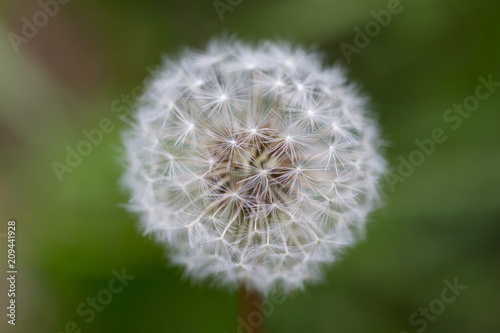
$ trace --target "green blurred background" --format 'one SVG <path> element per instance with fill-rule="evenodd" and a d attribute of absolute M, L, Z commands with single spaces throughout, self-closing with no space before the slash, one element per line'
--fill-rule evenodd
<path fill-rule="evenodd" d="M 284 304 L 276 305 L 266 324 L 269 332 L 446 332 L 500 333 L 500 90 L 493 92 L 455 131 L 442 118 L 446 110 L 474 93 L 480 75 L 500 82 L 500 2 L 491 0 L 401 0 L 402 11 L 348 62 L 339 47 L 342 42 L 354 45 L 355 27 L 363 28 L 374 19 L 370 12 L 386 9 L 389 1 L 265 0 L 243 0 L 220 19 L 211 0 L 137 1 L 127 0 L 69 1 L 15 53 L 8 33 L 21 34 L 24 16 L 30 21 L 41 8 L 37 1 L 5 0 L 0 3 L 0 239 L 2 272 L 6 272 L 6 225 L 9 218 L 17 220 L 17 326 L 6 324 L 7 280 L 0 278 L 1 332 L 65 332 L 66 323 L 74 321 L 82 332 L 237 332 L 237 301 L 233 294 L 183 279 L 181 270 L 171 267 L 161 248 L 137 233 L 136 220 L 120 206 L 128 199 L 118 186 L 121 153 L 120 132 L 126 126 L 112 110 L 112 104 L 139 88 L 164 55 L 174 55 L 184 46 L 202 47 L 211 37 L 234 32 L 246 41 L 282 37 L 323 50 L 328 64 L 343 63 L 351 76 L 371 98 L 388 143 L 387 156 L 395 173 L 402 155 L 405 159 L 417 148 L 413 140 L 429 138 L 434 128 L 443 128 L 448 137 L 405 181 L 385 190 L 385 207 L 374 213 L 365 240 L 347 252 L 343 260 L 327 271 L 324 282 L 289 297 Z M 96 129 L 103 118 L 109 118 L 114 127 L 81 163 L 59 181 L 52 167 L 53 161 L 65 163 L 67 145 L 74 149 L 85 138 L 81 131 Z M 136 277 L 89 323 L 75 311 L 80 304 L 107 287 L 113 272 L 123 270 Z M 445 280 L 455 280 L 469 287 L 426 326 L 409 324 L 409 317 L 441 296 Z"/>

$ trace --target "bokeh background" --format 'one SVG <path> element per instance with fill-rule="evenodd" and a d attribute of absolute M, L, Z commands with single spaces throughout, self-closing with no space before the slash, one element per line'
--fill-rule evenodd
<path fill-rule="evenodd" d="M 500 82 L 500 3 L 493 0 L 401 0 L 402 11 L 348 62 L 339 47 L 342 42 L 354 45 L 355 27 L 364 28 L 374 17 L 369 13 L 387 8 L 388 0 L 347 1 L 335 0 L 243 0 L 220 18 L 211 0 L 135 1 L 129 0 L 69 1 L 15 52 L 8 33 L 22 34 L 24 16 L 30 21 L 41 8 L 36 0 L 3 0 L 0 4 L 0 239 L 2 276 L 6 275 L 6 226 L 9 219 L 17 220 L 17 326 L 6 325 L 7 286 L 5 278 L 0 279 L 1 332 L 79 332 L 66 323 L 73 321 L 82 332 L 237 332 L 237 299 L 229 292 L 191 283 L 179 269 L 171 267 L 161 248 L 137 232 L 136 219 L 122 208 L 128 197 L 119 188 L 121 146 L 120 133 L 126 126 L 113 111 L 113 104 L 123 106 L 126 95 L 137 92 L 164 55 L 174 55 L 184 46 L 203 47 L 210 38 L 229 32 L 249 41 L 280 37 L 323 50 L 327 64 L 340 63 L 348 69 L 350 78 L 371 96 L 388 144 L 387 157 L 396 174 L 400 156 L 407 158 L 417 147 L 413 140 L 429 138 L 433 129 L 442 127 L 448 137 L 405 181 L 385 190 L 385 207 L 372 214 L 365 241 L 347 251 L 343 260 L 327 271 L 324 282 L 288 297 L 287 302 L 275 306 L 267 321 L 268 332 L 441 332 L 500 333 L 500 89 L 492 93 L 455 131 L 442 118 L 446 110 L 474 93 L 480 75 Z M 103 118 L 110 119 L 114 127 L 81 163 L 59 181 L 52 167 L 54 161 L 65 163 L 67 145 L 74 149 L 85 138 L 82 131 L 96 129 Z M 80 304 L 107 287 L 113 272 L 123 270 L 136 277 L 89 323 L 75 311 Z M 411 325 L 408 317 L 441 296 L 445 280 L 455 280 L 468 288 L 427 325 Z"/>

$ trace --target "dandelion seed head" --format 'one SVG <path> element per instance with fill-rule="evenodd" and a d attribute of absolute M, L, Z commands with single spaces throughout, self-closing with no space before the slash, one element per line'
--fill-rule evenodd
<path fill-rule="evenodd" d="M 284 43 L 264 42 L 255 46 L 236 41 L 217 40 L 210 43 L 205 52 L 186 50 L 177 60 L 168 60 L 147 87 L 135 113 L 135 123 L 124 135 L 127 161 L 123 182 L 131 194 L 129 209 L 139 214 L 144 232 L 153 236 L 168 249 L 172 262 L 184 267 L 189 275 L 198 280 L 210 279 L 221 285 L 236 287 L 243 285 L 266 294 L 278 285 L 286 291 L 303 287 L 304 283 L 320 279 L 323 266 L 337 260 L 344 249 L 354 244 L 364 229 L 367 215 L 378 201 L 378 181 L 385 171 L 385 162 L 379 153 L 380 143 L 377 124 L 366 107 L 366 101 L 347 80 L 340 68 L 325 69 L 318 55 Z"/>

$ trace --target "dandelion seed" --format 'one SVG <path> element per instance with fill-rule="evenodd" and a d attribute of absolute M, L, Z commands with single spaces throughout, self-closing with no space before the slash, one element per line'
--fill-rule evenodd
<path fill-rule="evenodd" d="M 184 267 L 193 278 L 204 280 L 210 278 L 221 285 L 252 288 L 265 295 L 278 284 L 286 291 L 303 287 L 304 283 L 319 280 L 323 265 L 336 261 L 342 250 L 356 242 L 356 235 L 363 231 L 367 216 L 377 201 L 378 181 L 385 171 L 385 161 L 378 152 L 380 143 L 377 125 L 366 109 L 365 98 L 359 96 L 338 68 L 324 70 L 318 55 L 283 43 L 265 42 L 255 47 L 236 41 L 218 40 L 210 44 L 206 52 L 185 51 L 179 60 L 168 60 L 147 89 L 135 114 L 135 124 L 124 134 L 127 162 L 123 183 L 131 193 L 130 210 L 139 213 L 145 233 L 152 235 L 168 248 L 173 262 Z"/>

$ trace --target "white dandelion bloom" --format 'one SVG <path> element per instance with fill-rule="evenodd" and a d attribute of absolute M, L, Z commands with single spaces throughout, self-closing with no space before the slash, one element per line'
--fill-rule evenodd
<path fill-rule="evenodd" d="M 289 290 L 303 287 L 304 282 L 318 280 L 325 263 L 337 261 L 342 250 L 353 244 L 364 229 L 367 216 L 377 201 L 377 184 L 385 169 L 385 162 L 379 153 L 380 142 L 377 124 L 366 108 L 366 101 L 346 79 L 340 68 L 324 69 L 318 55 L 284 43 L 264 42 L 255 47 L 236 41 L 216 40 L 210 44 L 205 52 L 187 50 L 176 60 L 166 60 L 163 67 L 148 85 L 136 111 L 134 125 L 124 134 L 127 162 L 123 183 L 131 194 L 129 209 L 139 214 L 145 234 L 150 234 L 167 247 L 173 262 L 184 267 L 189 275 L 198 279 L 209 279 L 223 285 L 245 286 L 266 294 L 276 286 Z"/>

